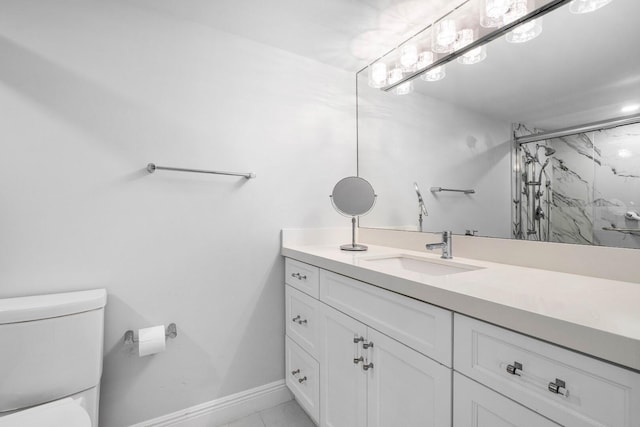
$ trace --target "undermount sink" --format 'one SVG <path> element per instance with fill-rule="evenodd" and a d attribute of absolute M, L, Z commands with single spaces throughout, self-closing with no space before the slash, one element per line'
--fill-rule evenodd
<path fill-rule="evenodd" d="M 364 258 L 362 259 L 376 266 L 398 270 L 399 269 L 434 276 L 438 276 L 456 274 L 481 269 L 483 268 L 471 265 L 448 261 L 443 261 L 427 259 L 403 254 L 398 255 L 384 256 L 378 257 Z"/>

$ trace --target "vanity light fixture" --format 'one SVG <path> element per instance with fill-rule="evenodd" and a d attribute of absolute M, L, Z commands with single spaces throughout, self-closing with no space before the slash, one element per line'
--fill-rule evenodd
<path fill-rule="evenodd" d="M 433 52 L 440 53 L 449 53 L 455 51 L 455 43 L 458 37 L 456 21 L 453 19 L 446 19 L 446 18 L 438 21 L 433 24 L 433 32 L 434 36 L 432 40 L 432 46 Z"/>
<path fill-rule="evenodd" d="M 463 64 L 475 64 L 485 59 L 487 55 L 487 42 L 504 35 L 508 43 L 522 43 L 532 40 L 542 33 L 542 15 L 563 6 L 569 4 L 573 12 L 580 13 L 596 10 L 613 0 L 466 0 L 430 25 L 424 28 L 397 47 L 369 66 L 369 86 L 402 95 L 413 92 L 413 80 L 419 76 L 424 81 L 438 81 L 445 77 L 445 65 L 454 59 Z M 425 45 L 430 48 L 422 50 Z"/>
<path fill-rule="evenodd" d="M 418 51 L 416 46 L 412 44 L 408 44 L 400 47 L 400 64 L 403 72 L 411 72 L 416 71 L 417 67 L 418 57 Z"/>
<path fill-rule="evenodd" d="M 482 0 L 480 23 L 482 26 L 487 28 L 500 27 L 504 25 L 504 21 L 505 15 L 509 12 L 512 1 L 510 0 Z"/>
<path fill-rule="evenodd" d="M 433 82 L 438 81 L 443 79 L 446 75 L 445 64 L 434 68 L 421 75 L 421 79 L 425 81 Z M 423 69 L 430 65 L 434 62 L 435 57 L 432 51 L 426 51 L 421 53 L 420 53 L 417 65 L 417 69 Z"/>
<path fill-rule="evenodd" d="M 569 6 L 570 12 L 576 14 L 582 14 L 592 12 L 606 5 L 613 0 L 573 0 Z"/>
<path fill-rule="evenodd" d="M 377 62 L 369 65 L 368 70 L 369 77 L 368 82 L 369 86 L 375 88 L 379 88 L 384 87 L 387 83 L 387 65 L 383 62 Z"/>
<path fill-rule="evenodd" d="M 389 73 L 388 84 L 393 84 L 398 82 L 402 80 L 403 76 L 403 71 L 401 66 L 395 66 Z M 400 85 L 395 88 L 394 93 L 398 95 L 404 95 L 408 94 L 412 92 L 414 88 L 413 81 L 410 80 Z"/>
<path fill-rule="evenodd" d="M 516 27 L 505 36 L 507 42 L 514 43 L 523 43 L 532 40 L 540 35 L 542 31 L 542 18 L 538 18 L 524 23 Z M 504 20 L 505 24 L 513 22 L 525 16 L 529 11 L 527 4 L 527 0 L 514 0 L 509 12 L 505 15 Z"/>
<path fill-rule="evenodd" d="M 459 63 L 467 65 L 477 64 L 485 59 L 487 55 L 486 50 L 486 45 L 482 45 L 482 46 L 475 48 L 464 54 L 457 59 Z M 455 50 L 459 50 L 474 42 L 474 29 L 463 29 L 458 34 L 458 38 L 455 44 Z"/>

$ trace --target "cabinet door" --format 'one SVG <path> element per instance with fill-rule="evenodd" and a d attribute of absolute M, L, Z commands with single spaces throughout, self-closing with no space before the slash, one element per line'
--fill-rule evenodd
<path fill-rule="evenodd" d="M 391 426 L 414 427 L 442 427 L 451 425 L 451 369 L 444 366 L 369 327 L 368 334 L 368 344 L 374 344 L 365 351 L 365 363 L 368 380 L 368 427 L 387 427 Z"/>
<path fill-rule="evenodd" d="M 322 427 L 366 427 L 366 376 L 362 368 L 362 362 L 353 360 L 359 358 L 362 352 L 360 339 L 366 339 L 366 326 L 328 306 L 321 304 L 320 317 L 321 354 L 320 358 L 321 372 L 320 388 L 321 392 L 321 407 L 320 422 Z M 354 337 L 358 342 L 354 344 Z"/>
<path fill-rule="evenodd" d="M 454 372 L 454 427 L 559 427 L 555 423 L 503 396 L 456 372 Z"/>

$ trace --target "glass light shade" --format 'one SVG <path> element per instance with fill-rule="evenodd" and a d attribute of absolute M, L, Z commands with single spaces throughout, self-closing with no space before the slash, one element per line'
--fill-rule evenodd
<path fill-rule="evenodd" d="M 431 70 L 421 75 L 421 79 L 425 81 L 432 82 L 438 81 L 444 79 L 446 75 L 446 70 L 444 65 L 433 68 L 432 70 Z"/>
<path fill-rule="evenodd" d="M 405 95 L 410 93 L 413 92 L 414 87 L 413 82 L 412 80 L 411 80 L 404 83 L 403 83 L 395 88 L 395 93 L 398 95 Z"/>
<path fill-rule="evenodd" d="M 514 43 L 523 43 L 532 40 L 541 34 L 542 30 L 542 18 L 537 18 L 537 19 L 526 22 L 516 27 L 505 36 L 507 42 Z M 515 0 L 510 10 L 505 16 L 505 25 L 525 16 L 528 13 L 527 0 Z"/>
<path fill-rule="evenodd" d="M 483 27 L 501 27 L 504 23 L 504 18 L 511 6 L 512 0 L 482 0 L 481 9 L 481 15 L 480 22 Z"/>
<path fill-rule="evenodd" d="M 592 12 L 606 5 L 613 0 L 573 0 L 570 4 L 569 8 L 571 13 L 580 14 Z"/>
<path fill-rule="evenodd" d="M 368 82 L 369 86 L 375 88 L 379 88 L 384 87 L 387 83 L 387 68 L 386 63 L 378 62 L 373 64 L 369 65 L 368 69 L 369 73 L 369 78 Z"/>
<path fill-rule="evenodd" d="M 444 19 L 433 24 L 433 29 L 432 48 L 434 52 L 441 53 L 448 53 L 453 51 L 457 36 L 457 28 L 455 20 L 451 19 Z"/>
<path fill-rule="evenodd" d="M 395 66 L 389 73 L 388 80 L 388 84 L 390 85 L 398 82 L 403 79 L 403 74 L 402 70 L 399 66 Z"/>
<path fill-rule="evenodd" d="M 412 72 L 416 70 L 416 65 L 418 61 L 418 54 L 417 47 L 414 45 L 408 44 L 410 45 L 404 45 L 400 47 L 400 63 L 401 67 L 404 72 Z"/>
<path fill-rule="evenodd" d="M 437 81 L 442 79 L 446 76 L 445 69 L 445 65 L 439 66 L 421 75 L 421 79 L 427 81 Z M 421 52 L 418 58 L 417 67 L 419 69 L 423 69 L 427 67 L 433 63 L 435 59 L 435 55 L 429 51 Z"/>
<path fill-rule="evenodd" d="M 462 64 L 469 65 L 475 64 L 480 62 L 487 58 L 486 47 L 485 45 L 475 48 L 459 57 L 458 62 Z M 470 29 L 462 29 L 458 34 L 458 39 L 455 44 L 455 50 L 459 50 L 471 44 L 474 40 L 474 30 Z"/>

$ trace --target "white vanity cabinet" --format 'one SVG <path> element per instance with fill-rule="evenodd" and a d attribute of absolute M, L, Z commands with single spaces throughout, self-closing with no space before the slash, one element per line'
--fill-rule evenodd
<path fill-rule="evenodd" d="M 287 258 L 287 383 L 303 408 L 323 427 L 500 427 L 504 426 L 529 427 L 640 427 L 640 373 L 491 324 L 392 292 L 382 287 L 369 284 Z"/>
<path fill-rule="evenodd" d="M 343 427 L 439 427 L 451 425 L 451 345 L 452 313 L 448 311 L 325 270 L 319 269 L 319 301 L 312 298 L 316 290 L 297 276 L 311 278 L 314 267 L 287 258 L 286 262 L 287 352 L 287 383 L 301 405 L 320 426 Z M 319 363 L 319 404 L 313 401 L 312 393 L 300 386 L 300 379 L 306 377 L 303 383 L 313 385 L 312 376 L 300 376 L 297 365 L 305 365 L 303 358 L 294 356 L 296 351 L 304 353 L 307 358 Z M 319 414 L 310 413 L 319 406 Z M 312 371 L 312 366 L 306 366 L 306 372 Z"/>
<path fill-rule="evenodd" d="M 329 427 L 374 427 L 396 426 L 436 427 L 451 425 L 451 370 L 427 357 L 325 304 L 321 309 L 321 392 L 321 425 Z"/>
<path fill-rule="evenodd" d="M 558 427 L 559 425 L 480 384 L 454 371 L 454 382 L 453 405 L 454 409 L 453 420 L 453 427 Z"/>
<path fill-rule="evenodd" d="M 459 372 L 562 425 L 569 427 L 640 427 L 640 374 L 561 347 L 468 317 L 456 314 L 454 318 L 454 369 Z M 454 397 L 459 390 L 454 389 Z"/>

